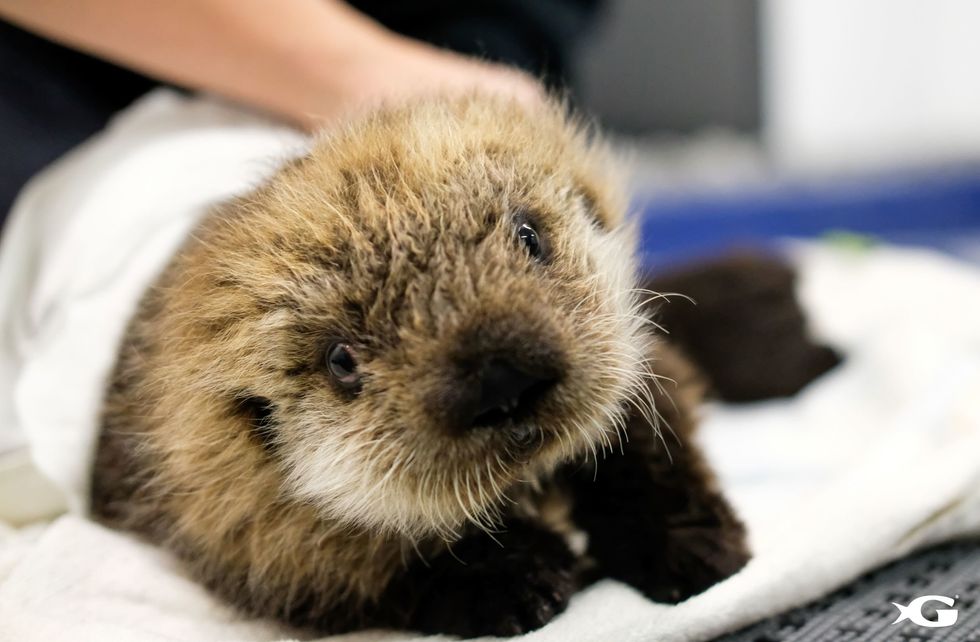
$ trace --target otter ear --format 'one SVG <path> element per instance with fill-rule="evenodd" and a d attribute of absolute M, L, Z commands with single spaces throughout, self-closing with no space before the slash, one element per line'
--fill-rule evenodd
<path fill-rule="evenodd" d="M 245 420 L 251 438 L 268 453 L 274 454 L 278 447 L 278 433 L 275 418 L 276 407 L 269 399 L 243 391 L 234 397 L 232 408 L 233 413 Z"/>
<path fill-rule="evenodd" d="M 280 167 L 280 172 L 293 171 L 297 171 L 302 169 L 306 162 L 310 158 L 309 154 L 304 153 L 294 157 L 286 159 L 284 161 Z"/>
<path fill-rule="evenodd" d="M 604 197 L 600 192 L 584 182 L 580 182 L 576 187 L 575 192 L 583 210 L 596 227 L 604 231 L 609 231 L 616 227 L 622 222 L 623 217 L 615 198 Z"/>

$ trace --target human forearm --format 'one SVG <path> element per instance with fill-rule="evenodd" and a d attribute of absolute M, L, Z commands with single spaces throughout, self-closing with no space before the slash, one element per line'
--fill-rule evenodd
<path fill-rule="evenodd" d="M 217 93 L 279 113 L 293 120 L 306 121 L 305 111 L 318 109 L 333 85 L 342 83 L 354 56 L 370 56 L 396 38 L 343 3 L 332 0 L 292 0 L 283 3 L 270 0 L 103 0 L 0 0 L 0 15 L 17 24 L 62 43 L 137 70 L 148 75 L 188 87 Z"/>
<path fill-rule="evenodd" d="M 339 0 L 166 0 L 0 0 L 0 16 L 52 39 L 154 77 L 187 87 L 213 92 L 278 114 L 310 129 L 383 102 L 436 92 L 458 92 L 476 89 L 508 95 L 531 105 L 539 100 L 542 88 L 523 73 L 450 53 L 388 31 Z"/>

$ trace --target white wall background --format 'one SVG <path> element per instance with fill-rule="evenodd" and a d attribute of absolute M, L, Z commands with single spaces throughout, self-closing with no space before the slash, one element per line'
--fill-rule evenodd
<path fill-rule="evenodd" d="M 970 158 L 980 160 L 980 2 L 973 0 L 764 0 L 762 7 L 763 131 L 779 162 L 810 167 L 836 167 L 928 162 Z"/>

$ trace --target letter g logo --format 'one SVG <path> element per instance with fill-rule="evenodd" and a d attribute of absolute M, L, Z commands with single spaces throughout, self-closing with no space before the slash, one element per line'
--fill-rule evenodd
<path fill-rule="evenodd" d="M 952 598 L 936 595 L 928 595 L 916 598 L 905 607 L 897 603 L 892 603 L 899 611 L 899 617 L 891 624 L 896 624 L 906 619 L 919 626 L 930 628 L 940 628 L 952 626 L 957 622 L 958 611 L 954 609 L 937 609 L 937 619 L 933 621 L 925 618 L 922 613 L 923 606 L 928 602 L 936 601 L 951 607 L 956 601 Z"/>

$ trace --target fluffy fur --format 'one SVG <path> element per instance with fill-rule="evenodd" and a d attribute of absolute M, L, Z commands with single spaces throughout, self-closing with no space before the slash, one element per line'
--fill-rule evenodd
<path fill-rule="evenodd" d="M 106 523 L 142 534 L 175 552 L 204 583 L 246 611 L 330 633 L 375 625 L 468 635 L 511 634 L 537 628 L 563 609 L 571 593 L 591 576 L 617 576 L 658 599 L 678 600 L 737 570 L 747 558 L 741 526 L 719 493 L 692 443 L 669 462 L 656 417 L 663 413 L 678 439 L 688 442 L 700 383 L 681 353 L 655 339 L 636 278 L 623 203 L 604 152 L 556 106 L 533 113 L 495 99 L 472 97 L 386 110 L 321 139 L 308 155 L 285 166 L 270 182 L 207 216 L 144 298 L 129 328 L 107 394 L 92 486 L 92 512 Z M 524 417 L 493 427 L 461 428 L 458 412 L 471 377 L 463 364 L 494 354 L 554 373 L 555 383 Z M 336 340 L 355 346 L 363 387 L 353 392 L 337 385 L 325 368 L 325 353 Z M 546 249 L 539 261 L 526 253 L 514 235 L 519 221 L 532 221 Z M 677 381 L 671 401 L 659 382 Z M 568 545 L 585 533 L 586 552 Z"/>

